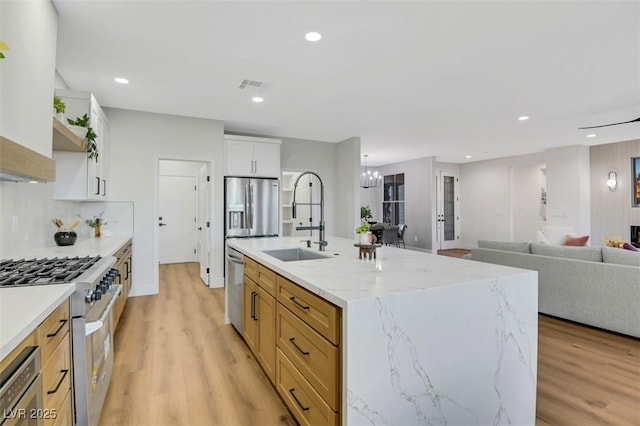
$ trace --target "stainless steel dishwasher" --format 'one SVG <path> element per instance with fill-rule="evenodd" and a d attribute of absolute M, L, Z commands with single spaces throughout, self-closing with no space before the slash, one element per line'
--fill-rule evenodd
<path fill-rule="evenodd" d="M 242 335 L 243 321 L 243 263 L 244 257 L 242 253 L 228 246 L 227 247 L 226 261 L 227 265 L 226 283 L 227 297 L 227 314 L 231 323 L 238 332 Z"/>

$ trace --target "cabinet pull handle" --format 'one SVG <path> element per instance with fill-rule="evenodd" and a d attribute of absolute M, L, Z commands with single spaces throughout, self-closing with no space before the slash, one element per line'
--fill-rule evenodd
<path fill-rule="evenodd" d="M 255 299 L 258 294 L 257 292 L 252 292 L 252 296 L 253 314 L 253 319 L 256 321 L 260 320 L 259 319 L 256 314 L 255 311 L 255 305 L 256 307 Z"/>
<path fill-rule="evenodd" d="M 63 374 L 60 380 L 56 386 L 55 389 L 47 391 L 47 393 L 48 395 L 56 393 L 64 381 L 69 371 L 68 369 L 64 369 L 59 371 L 62 373 L 64 373 Z"/>
<path fill-rule="evenodd" d="M 306 356 L 310 354 L 310 352 L 302 350 L 295 342 L 295 338 L 291 337 L 289 340 L 292 344 L 301 354 Z"/>
<path fill-rule="evenodd" d="M 126 275 L 124 279 L 127 280 L 129 277 L 129 262 L 125 262 L 125 269 Z"/>
<path fill-rule="evenodd" d="M 95 194 L 96 195 L 100 195 L 100 178 L 98 177 L 96 177 L 97 183 L 97 190 Z"/>
<path fill-rule="evenodd" d="M 295 392 L 295 388 L 291 388 L 290 390 L 289 388 L 289 392 L 293 397 L 296 402 L 303 411 L 308 411 L 309 409 L 309 407 L 304 407 L 300 402 L 296 396 L 294 392 Z"/>
<path fill-rule="evenodd" d="M 105 196 L 106 196 L 106 180 L 104 179 L 102 179 L 103 185 L 103 191 L 102 195 Z"/>
<path fill-rule="evenodd" d="M 296 305 L 300 308 L 304 310 L 309 310 L 310 308 L 310 306 L 307 306 L 303 305 L 296 300 L 295 296 L 291 296 L 289 299 Z"/>
<path fill-rule="evenodd" d="M 61 320 L 60 321 L 60 325 L 57 330 L 53 333 L 51 333 L 47 334 L 48 339 L 49 338 L 57 336 L 59 332 L 63 329 L 65 325 L 68 321 L 67 319 L 63 319 Z"/>

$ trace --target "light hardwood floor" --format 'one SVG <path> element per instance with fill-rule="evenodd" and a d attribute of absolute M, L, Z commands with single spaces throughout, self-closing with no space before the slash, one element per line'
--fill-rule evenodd
<path fill-rule="evenodd" d="M 130 298 L 115 337 L 115 370 L 102 414 L 100 426 L 117 425 L 156 426 L 165 425 L 248 425 L 295 425 L 294 421 L 238 334 L 229 326 L 224 325 L 224 293 L 222 289 L 207 289 L 199 279 L 197 264 L 161 265 L 160 295 Z M 640 340 L 630 338 L 539 315 L 539 343 L 537 425 L 640 425 Z"/>

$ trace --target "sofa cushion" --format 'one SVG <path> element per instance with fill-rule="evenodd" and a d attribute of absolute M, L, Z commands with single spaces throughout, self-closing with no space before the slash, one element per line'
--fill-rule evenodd
<path fill-rule="evenodd" d="M 526 253 L 531 253 L 530 242 L 509 242 L 486 240 L 478 240 L 478 247 L 483 248 L 515 252 Z"/>
<path fill-rule="evenodd" d="M 596 262 L 603 262 L 602 251 L 601 247 L 582 247 L 562 246 L 539 243 L 531 243 L 531 251 L 533 254 L 563 258 L 573 259 Z"/>
<path fill-rule="evenodd" d="M 603 247 L 602 250 L 603 260 L 605 263 L 609 263 L 625 265 L 636 266 L 640 267 L 640 253 L 626 250 L 618 248 L 607 247 Z"/>
<path fill-rule="evenodd" d="M 589 236 L 575 236 L 567 235 L 563 244 L 563 245 L 568 246 L 586 246 L 589 239 Z"/>

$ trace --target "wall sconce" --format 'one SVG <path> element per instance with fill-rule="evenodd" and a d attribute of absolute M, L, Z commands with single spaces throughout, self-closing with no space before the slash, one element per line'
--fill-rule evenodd
<path fill-rule="evenodd" d="M 607 186 L 608 186 L 610 191 L 615 191 L 617 188 L 617 173 L 615 170 L 611 170 L 608 174 Z"/>

